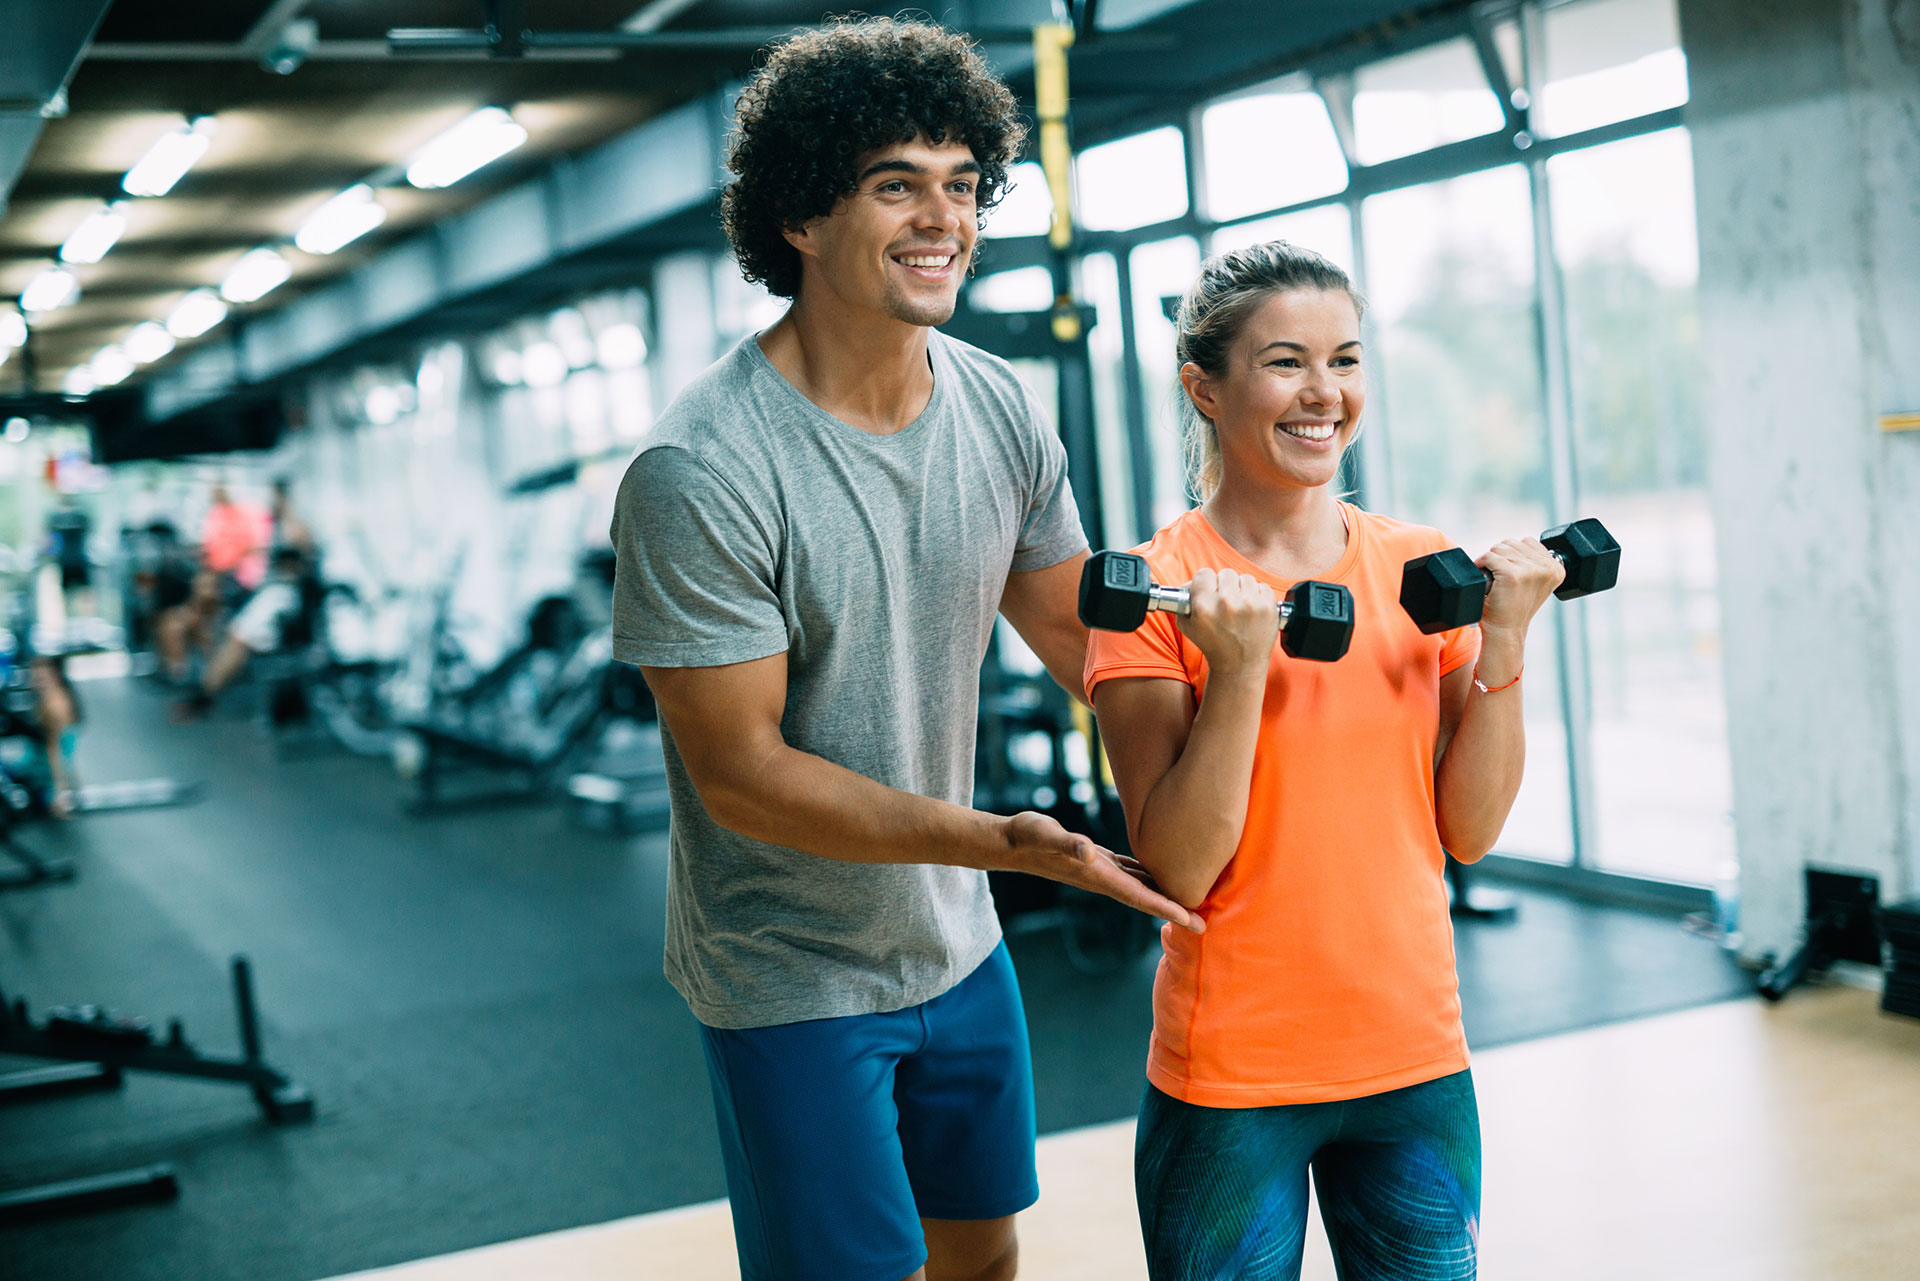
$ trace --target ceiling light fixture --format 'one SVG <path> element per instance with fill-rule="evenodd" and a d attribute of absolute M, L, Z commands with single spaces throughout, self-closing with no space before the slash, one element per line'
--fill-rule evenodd
<path fill-rule="evenodd" d="M 292 270 L 284 256 L 274 249 L 262 247 L 251 251 L 242 257 L 220 284 L 220 294 L 232 303 L 250 303 L 270 292 L 288 279 Z"/>
<path fill-rule="evenodd" d="M 169 314 L 166 321 L 166 328 L 175 338 L 186 339 L 199 336 L 222 322 L 228 313 L 227 305 L 212 289 L 202 288 L 186 294 Z"/>
<path fill-rule="evenodd" d="M 118 345 L 109 345 L 99 350 L 92 359 L 87 367 L 96 387 L 114 386 L 134 372 L 134 362 Z"/>
<path fill-rule="evenodd" d="M 31 421 L 21 416 L 13 416 L 6 421 L 4 435 L 6 440 L 13 443 L 19 443 L 27 439 L 31 429 Z"/>
<path fill-rule="evenodd" d="M 146 321 L 132 329 L 121 342 L 120 346 L 136 364 L 148 364 L 170 353 L 175 348 L 175 339 L 165 326 L 156 321 Z"/>
<path fill-rule="evenodd" d="M 25 312 L 41 312 L 54 310 L 75 300 L 79 293 L 78 281 L 72 272 L 56 265 L 44 269 L 32 278 L 21 295 L 20 304 Z"/>
<path fill-rule="evenodd" d="M 26 343 L 28 336 L 28 329 L 23 315 L 16 309 L 9 307 L 0 310 L 0 350 L 8 350 L 22 346 Z"/>
<path fill-rule="evenodd" d="M 59 256 L 63 262 L 87 264 L 97 263 L 119 239 L 126 227 L 125 202 L 117 201 L 107 204 L 87 215 L 61 246 Z"/>
<path fill-rule="evenodd" d="M 527 140 L 527 131 L 500 107 L 486 107 L 473 113 L 426 145 L 413 159 L 406 172 L 407 181 L 418 188 L 434 189 L 447 187 L 520 146 Z"/>
<path fill-rule="evenodd" d="M 82 365 L 75 367 L 68 372 L 63 380 L 62 390 L 69 397 L 85 397 L 91 394 L 96 385 L 88 366 Z"/>
<path fill-rule="evenodd" d="M 382 224 L 387 219 L 387 212 L 377 200 L 370 186 L 363 183 L 344 189 L 313 212 L 301 226 L 295 236 L 295 245 L 305 252 L 317 255 L 330 254 Z"/>
<path fill-rule="evenodd" d="M 568 375 L 569 367 L 565 355 L 557 344 L 543 341 L 530 344 L 522 353 L 522 372 L 525 383 L 531 387 L 540 388 L 556 386 L 565 381 Z"/>
<path fill-rule="evenodd" d="M 647 345 L 638 325 L 628 321 L 621 321 L 608 326 L 600 332 L 596 340 L 597 360 L 602 367 L 611 370 L 639 367 L 647 356 Z"/>
<path fill-rule="evenodd" d="M 166 195 L 183 175 L 203 156 L 210 145 L 216 122 L 214 117 L 202 116 L 160 138 L 124 177 L 123 189 L 132 196 L 154 197 Z"/>

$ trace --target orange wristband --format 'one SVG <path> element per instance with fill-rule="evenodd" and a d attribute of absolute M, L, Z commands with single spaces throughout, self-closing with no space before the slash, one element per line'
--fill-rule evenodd
<path fill-rule="evenodd" d="M 1489 687 L 1478 678 L 1478 665 L 1476 661 L 1472 679 L 1474 686 L 1483 694 L 1489 694 L 1501 691 L 1511 687 L 1519 681 L 1524 670 L 1524 665 L 1522 665 L 1521 672 L 1517 672 L 1515 676 L 1507 682 L 1499 686 Z"/>

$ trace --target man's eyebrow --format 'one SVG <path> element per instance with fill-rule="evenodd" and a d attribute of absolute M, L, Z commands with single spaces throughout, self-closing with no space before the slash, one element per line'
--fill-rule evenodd
<path fill-rule="evenodd" d="M 1275 347 L 1283 347 L 1305 354 L 1308 350 L 1306 346 L 1300 343 L 1288 340 L 1277 340 L 1267 344 L 1254 354 L 1260 355 Z M 1363 346 L 1359 340 L 1350 340 L 1337 346 L 1334 351 L 1341 351 L 1351 347 L 1357 348 Z"/>
<path fill-rule="evenodd" d="M 856 175 L 857 184 L 876 174 L 889 172 L 919 175 L 929 172 L 928 168 L 905 158 L 894 157 L 878 160 Z M 951 170 L 952 175 L 982 173 L 982 166 L 975 160 L 970 159 L 956 163 Z"/>

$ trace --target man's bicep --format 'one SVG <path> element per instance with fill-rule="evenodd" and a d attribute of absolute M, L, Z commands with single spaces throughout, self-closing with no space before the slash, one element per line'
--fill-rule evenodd
<path fill-rule="evenodd" d="M 1070 693 L 1081 696 L 1081 674 L 1086 655 L 1087 630 L 1077 614 L 1078 582 L 1088 555 L 1084 550 L 1052 566 L 1035 570 L 1010 572 L 1003 593 L 1000 611 L 1056 679 Z"/>
<path fill-rule="evenodd" d="M 703 800 L 731 784 L 782 743 L 781 728 L 787 688 L 787 654 L 783 653 L 718 667 L 640 667 L 657 705 L 659 714 Z"/>

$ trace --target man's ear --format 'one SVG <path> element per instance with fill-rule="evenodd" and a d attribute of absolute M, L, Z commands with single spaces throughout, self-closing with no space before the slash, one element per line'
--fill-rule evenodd
<path fill-rule="evenodd" d="M 798 227 L 782 229 L 781 234 L 785 240 L 801 254 L 812 257 L 818 257 L 818 247 L 812 232 L 814 224 L 810 223 Z"/>

